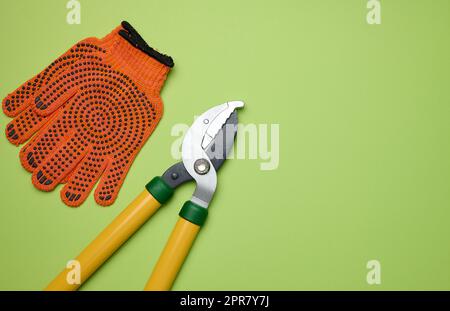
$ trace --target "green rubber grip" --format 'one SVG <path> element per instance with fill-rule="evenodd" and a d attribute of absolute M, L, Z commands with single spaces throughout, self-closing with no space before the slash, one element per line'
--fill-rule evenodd
<path fill-rule="evenodd" d="M 186 201 L 180 211 L 179 216 L 187 220 L 192 223 L 197 224 L 195 225 L 201 226 L 205 223 L 208 213 L 208 212 L 207 208 L 202 207 L 196 204 L 191 201 Z"/>
<path fill-rule="evenodd" d="M 174 191 L 161 177 L 157 176 L 158 177 L 155 177 L 145 186 L 147 190 L 159 203 L 163 204 L 167 202 L 172 196 L 174 192 Z"/>

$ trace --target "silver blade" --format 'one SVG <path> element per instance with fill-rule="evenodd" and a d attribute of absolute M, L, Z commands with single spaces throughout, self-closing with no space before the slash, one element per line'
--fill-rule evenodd
<path fill-rule="evenodd" d="M 185 135 L 182 146 L 182 156 L 183 162 L 188 160 L 197 159 L 204 156 L 206 151 L 219 133 L 236 131 L 232 126 L 222 131 L 223 126 L 227 123 L 227 121 L 236 109 L 244 106 L 244 103 L 240 101 L 231 101 L 211 108 L 196 119 Z M 226 155 L 230 148 L 229 144 L 225 144 L 222 154 Z M 216 154 L 211 157 L 213 158 L 217 158 L 220 156 Z M 210 159 L 212 158 L 208 155 Z"/>
<path fill-rule="evenodd" d="M 244 103 L 239 101 L 231 101 L 211 108 L 196 119 L 185 135 L 182 146 L 182 160 L 185 168 L 196 182 L 196 189 L 191 199 L 191 201 L 205 208 L 207 208 L 215 191 L 217 183 L 217 177 L 215 167 L 211 161 L 211 157 L 206 152 L 208 146 L 214 141 L 215 142 L 213 158 L 223 157 L 223 153 L 226 156 L 230 149 L 225 140 L 225 147 L 221 147 L 221 153 L 216 152 L 220 140 L 215 141 L 215 139 L 217 135 L 235 110 L 240 107 L 244 107 Z M 232 131 L 225 128 L 225 132 Z"/>
<path fill-rule="evenodd" d="M 240 108 L 244 106 L 244 103 L 240 101 L 233 101 L 227 103 L 223 111 L 218 114 L 213 120 L 208 120 L 209 126 L 202 141 L 202 145 L 203 149 L 206 149 L 222 129 L 224 125 L 233 112 L 235 112 L 237 108 Z"/>
<path fill-rule="evenodd" d="M 238 116 L 238 112 L 237 110 L 233 112 L 219 131 L 216 136 L 206 149 L 206 153 L 209 157 L 216 171 L 217 171 L 221 168 L 233 146 L 237 132 Z M 184 183 L 193 180 L 192 176 L 187 171 L 184 166 L 183 162 L 178 162 L 165 171 L 162 177 L 167 184 L 174 189 Z M 222 150 L 222 154 L 220 154 L 220 150 Z"/>
<path fill-rule="evenodd" d="M 229 117 L 224 125 L 220 129 L 217 133 L 214 138 L 206 148 L 206 152 L 210 159 L 215 169 L 218 170 L 224 162 L 228 156 L 234 144 L 235 139 L 237 132 L 237 126 L 238 122 L 237 111 L 234 111 Z"/>

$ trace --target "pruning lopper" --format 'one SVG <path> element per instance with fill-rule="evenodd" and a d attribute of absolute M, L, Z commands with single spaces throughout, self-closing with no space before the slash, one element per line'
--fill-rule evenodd
<path fill-rule="evenodd" d="M 79 270 L 78 280 L 74 275 L 73 267 L 67 267 L 49 284 L 46 290 L 76 290 L 127 240 L 158 210 L 160 206 L 168 201 L 177 187 L 188 181 L 195 180 L 196 186 L 193 196 L 189 201 L 185 202 L 179 214 L 179 218 L 144 290 L 170 290 L 175 279 L 201 227 L 205 222 L 208 212 L 208 207 L 216 190 L 217 178 L 216 172 L 223 164 L 232 148 L 237 131 L 237 108 L 243 107 L 244 103 L 240 101 L 232 101 L 211 108 L 196 119 L 185 135 L 182 145 L 182 161 L 173 165 L 160 177 L 155 177 L 146 185 L 146 189 L 107 227 L 89 244 L 73 262 L 78 264 Z"/>

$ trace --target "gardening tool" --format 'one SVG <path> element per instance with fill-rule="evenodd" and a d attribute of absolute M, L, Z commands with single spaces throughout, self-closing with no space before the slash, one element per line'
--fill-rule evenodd
<path fill-rule="evenodd" d="M 195 238 L 206 219 L 208 212 L 208 207 L 216 189 L 217 178 L 216 171 L 221 167 L 232 148 L 237 130 L 237 108 L 243 107 L 245 103 L 238 101 L 232 101 L 213 107 L 198 117 L 185 135 L 182 146 L 182 161 L 172 166 L 160 177 L 155 177 L 146 185 L 146 189 L 75 259 L 80 268 L 80 282 L 73 282 L 67 278 L 73 271 L 69 268 L 64 269 L 48 286 L 45 290 L 75 290 L 85 281 L 133 234 L 158 210 L 160 206 L 168 201 L 177 187 L 188 181 L 195 180 L 196 188 L 191 199 L 184 204 L 179 214 L 179 218 L 165 248 L 162 253 L 145 288 L 147 290 L 169 290 L 189 251 Z"/>

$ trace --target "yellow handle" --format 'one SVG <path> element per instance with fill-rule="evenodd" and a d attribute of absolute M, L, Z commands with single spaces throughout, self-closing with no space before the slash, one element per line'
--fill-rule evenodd
<path fill-rule="evenodd" d="M 95 240 L 91 242 L 74 261 L 77 265 L 65 269 L 49 284 L 45 290 L 52 291 L 66 291 L 75 290 L 95 272 L 120 246 L 144 224 L 158 209 L 162 205 L 145 189 L 114 221 L 99 234 Z M 77 272 L 79 273 L 79 278 L 70 278 Z M 75 271 L 73 269 L 79 267 L 79 271 Z"/>
<path fill-rule="evenodd" d="M 149 291 L 165 291 L 170 290 L 179 270 L 188 254 L 191 247 L 201 227 L 180 217 L 160 257 L 144 290 Z"/>

